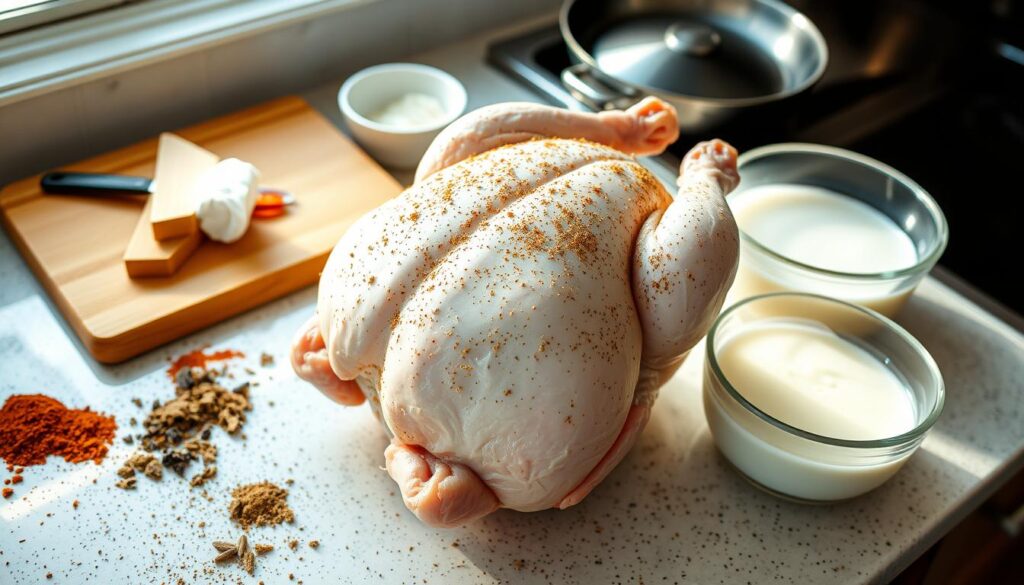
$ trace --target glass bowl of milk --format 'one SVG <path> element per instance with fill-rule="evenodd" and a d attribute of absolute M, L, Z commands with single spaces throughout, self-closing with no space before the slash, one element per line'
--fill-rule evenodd
<path fill-rule="evenodd" d="M 812 292 L 860 304 L 891 317 L 897 313 L 918 284 L 942 255 L 948 240 L 948 225 L 937 203 L 922 187 L 900 172 L 874 159 L 842 149 L 812 144 L 787 143 L 754 149 L 740 156 L 738 166 L 742 183 L 728 199 L 741 233 L 741 258 L 735 284 L 731 292 L 732 301 L 767 292 L 784 291 Z"/>
<path fill-rule="evenodd" d="M 850 499 L 876 488 L 895 474 L 916 450 L 943 410 L 945 391 L 939 368 L 923 346 L 899 325 L 873 310 L 827 297 L 803 293 L 772 293 L 741 300 L 720 315 L 707 337 L 702 397 L 708 424 L 719 450 L 751 483 L 778 496 L 802 502 L 826 503 Z"/>

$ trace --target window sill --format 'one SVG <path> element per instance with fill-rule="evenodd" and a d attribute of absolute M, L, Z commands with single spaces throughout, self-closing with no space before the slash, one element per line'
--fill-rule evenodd
<path fill-rule="evenodd" d="M 152 0 L 147 2 L 122 7 L 35 29 L 0 37 L 0 106 L 97 78 L 307 20 L 377 0 L 253 0 L 242 2 L 227 0 Z"/>

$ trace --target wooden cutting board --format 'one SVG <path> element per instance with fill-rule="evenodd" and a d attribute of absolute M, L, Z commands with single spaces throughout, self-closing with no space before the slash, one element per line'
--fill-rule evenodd
<path fill-rule="evenodd" d="M 227 245 L 206 240 L 177 273 L 170 277 L 129 279 L 121 256 L 144 207 L 145 197 L 93 197 L 43 194 L 36 175 L 11 184 L 0 192 L 0 209 L 4 227 L 89 352 L 100 362 L 120 362 L 162 344 L 315 282 L 334 244 L 357 218 L 402 191 L 400 184 L 300 98 L 287 97 L 175 132 L 224 158 L 235 157 L 253 163 L 262 173 L 261 185 L 292 191 L 298 201 L 284 217 L 255 221 L 240 241 Z M 69 170 L 153 177 L 157 142 L 156 138 L 62 168 Z"/>

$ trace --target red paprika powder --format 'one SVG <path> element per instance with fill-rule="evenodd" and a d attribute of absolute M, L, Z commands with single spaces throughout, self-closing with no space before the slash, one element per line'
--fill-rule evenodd
<path fill-rule="evenodd" d="M 15 395 L 8 398 L 0 411 L 0 456 L 10 465 L 22 466 L 44 464 L 48 455 L 58 455 L 70 462 L 77 463 L 90 460 L 100 464 L 114 438 L 117 426 L 113 417 L 93 412 L 88 409 L 69 409 L 60 402 L 47 396 L 37 394 L 33 395 Z"/>
<path fill-rule="evenodd" d="M 187 367 L 195 367 L 206 368 L 208 362 L 225 360 L 244 357 L 244 353 L 240 351 L 229 349 L 214 351 L 207 353 L 204 348 L 200 348 L 180 356 L 176 359 L 167 370 L 167 375 L 173 380 L 179 371 Z"/>

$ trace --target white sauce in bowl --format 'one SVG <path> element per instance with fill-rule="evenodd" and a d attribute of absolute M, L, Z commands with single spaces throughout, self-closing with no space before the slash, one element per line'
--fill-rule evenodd
<path fill-rule="evenodd" d="M 915 265 L 919 259 L 913 242 L 903 229 L 880 211 L 854 198 L 819 187 L 791 184 L 757 185 L 730 198 L 730 204 L 740 228 L 764 246 L 793 260 L 822 269 L 851 273 L 878 273 L 905 269 Z"/>
<path fill-rule="evenodd" d="M 419 127 L 439 123 L 447 118 L 444 106 L 438 98 L 424 93 L 408 93 L 387 104 L 379 110 L 368 116 L 372 121 L 389 126 L 400 127 Z"/>

